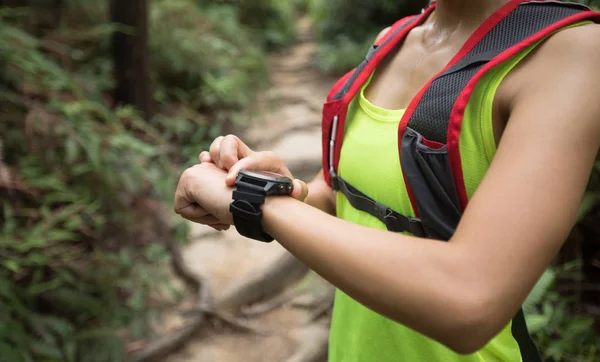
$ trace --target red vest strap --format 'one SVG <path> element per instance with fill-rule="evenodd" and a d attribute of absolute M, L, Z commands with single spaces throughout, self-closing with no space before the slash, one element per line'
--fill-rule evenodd
<path fill-rule="evenodd" d="M 348 80 L 350 77 L 354 72 L 356 68 L 354 68 L 347 73 L 335 82 L 331 89 L 330 90 L 327 96 L 327 102 L 330 102 L 335 95 L 344 85 Z"/>
<path fill-rule="evenodd" d="M 375 46 L 379 46 L 383 43 L 390 40 L 395 34 L 398 29 L 403 26 L 409 21 L 418 16 L 416 15 L 412 15 L 403 18 L 394 23 L 386 33 L 378 40 L 374 43 Z"/>
<path fill-rule="evenodd" d="M 411 15 L 403 18 L 394 23 L 386 33 L 378 40 L 374 44 L 375 48 L 376 47 L 387 41 L 394 36 L 396 30 L 415 17 L 415 15 Z M 351 70 L 335 82 L 328 94 L 327 99 L 328 102 L 332 101 L 332 99 L 341 89 L 345 85 L 357 68 L 354 68 Z"/>
<path fill-rule="evenodd" d="M 581 12 L 577 14 L 567 17 L 547 27 L 515 45 L 504 51 L 483 66 L 469 81 L 460 93 L 451 113 L 448 128 L 447 139 L 448 157 L 454 178 L 459 199 L 462 209 L 466 208 L 468 201 L 464 180 L 461 157 L 459 147 L 459 141 L 464 113 L 479 80 L 489 71 L 500 64 L 508 60 L 526 48 L 549 36 L 562 28 L 575 23 L 586 20 L 591 20 L 600 24 L 600 12 L 595 12 L 590 10 Z M 555 1 L 531 1 L 527 3 L 559 3 L 564 6 L 566 3 Z M 578 4 L 573 4 L 573 6 L 581 6 Z"/>
<path fill-rule="evenodd" d="M 423 10 L 421 15 L 406 17 L 393 24 L 390 30 L 372 47 L 364 61 L 358 67 L 347 73 L 335 83 L 328 95 L 323 112 L 323 165 L 326 181 L 331 185 L 330 174 L 336 174 L 340 156 L 348 107 L 353 98 L 372 72 L 379 64 L 408 34 L 413 28 L 421 24 L 435 9 L 435 3 Z M 483 64 L 505 50 L 497 44 L 506 41 L 506 36 L 512 34 L 511 28 L 503 25 L 511 23 L 505 20 L 519 7 L 524 3 L 535 3 L 532 8 L 539 4 L 548 3 L 576 9 L 581 13 L 591 13 L 578 4 L 568 4 L 554 1 L 526 0 L 512 0 L 488 18 L 470 38 L 447 66 L 424 86 L 410 104 L 400 124 L 399 131 L 399 141 L 410 123 L 410 127 L 416 126 L 420 123 L 419 119 L 442 121 L 447 128 L 450 112 L 456 98 L 446 101 L 448 108 L 447 115 L 440 120 L 430 115 L 432 107 L 425 104 L 432 101 L 437 102 L 437 98 L 431 96 L 438 87 L 432 87 L 432 83 L 440 78 L 446 78 L 467 68 L 471 70 L 473 62 Z M 472 72 L 456 92 L 456 96 L 461 93 L 463 85 L 476 73 Z M 525 18 L 537 24 L 537 12 Z M 530 21 L 519 20 L 518 24 L 524 24 L 531 29 Z M 499 50 L 497 54 L 487 51 L 491 39 L 493 51 Z M 409 190 L 411 200 L 415 206 L 414 194 Z M 464 199 L 461 194 L 461 204 L 464 204 Z M 462 188 L 461 184 L 457 183 L 457 188 Z M 510 49 L 512 43 L 505 46 Z M 442 89 L 448 89 L 447 83 Z M 516 32 L 522 34 L 522 29 Z M 485 38 L 488 42 L 481 42 Z"/>
<path fill-rule="evenodd" d="M 393 24 L 390 30 L 378 43 L 373 46 L 366 58 L 359 67 L 352 70 L 346 74 L 334 84 L 327 97 L 327 102 L 324 106 L 323 111 L 323 119 L 322 123 L 323 137 L 322 143 L 324 176 L 327 183 L 331 186 L 331 182 L 330 171 L 336 172 L 342 142 L 335 142 L 336 138 L 342 139 L 347 109 L 352 97 L 342 97 L 350 92 L 356 92 L 356 89 L 350 89 L 354 83 L 363 83 L 382 58 L 378 60 L 369 58 L 373 50 L 388 52 L 398 43 L 403 39 L 411 28 L 417 25 L 419 18 L 424 19 L 433 9 L 433 7 L 428 7 L 421 16 L 412 16 L 406 17 Z"/>

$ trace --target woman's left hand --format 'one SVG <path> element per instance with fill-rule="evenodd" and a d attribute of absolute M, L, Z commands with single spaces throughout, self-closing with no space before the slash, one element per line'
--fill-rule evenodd
<path fill-rule="evenodd" d="M 203 163 L 189 168 L 183 173 L 180 179 L 176 190 L 174 202 L 174 211 L 186 219 L 198 223 L 207 225 L 219 230 L 226 230 L 234 223 L 229 208 L 232 198 L 232 189 L 226 185 L 225 180 L 227 173 L 212 163 Z"/>

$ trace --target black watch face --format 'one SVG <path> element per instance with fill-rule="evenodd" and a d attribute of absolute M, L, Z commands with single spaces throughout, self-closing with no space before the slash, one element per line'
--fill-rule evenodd
<path fill-rule="evenodd" d="M 272 181 L 274 181 L 279 180 L 283 178 L 284 179 L 290 179 L 285 176 L 277 173 L 265 171 L 255 170 L 250 171 L 248 170 L 244 170 L 239 173 L 250 177 Z"/>
<path fill-rule="evenodd" d="M 261 193 L 268 196 L 271 195 L 287 195 L 291 193 L 293 189 L 292 180 L 284 175 L 266 171 L 252 170 L 244 170 L 239 173 L 238 179 L 236 181 L 236 186 L 244 188 L 253 188 L 257 186 L 261 189 Z"/>

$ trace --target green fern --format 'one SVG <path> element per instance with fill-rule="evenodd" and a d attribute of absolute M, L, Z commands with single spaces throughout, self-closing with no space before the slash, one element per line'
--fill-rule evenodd
<path fill-rule="evenodd" d="M 547 294 L 551 289 L 554 284 L 556 278 L 556 274 L 554 270 L 548 268 L 542 275 L 526 299 L 523 305 L 523 309 L 526 314 L 535 312 L 538 305 L 543 301 Z"/>
<path fill-rule="evenodd" d="M 264 41 L 282 42 L 288 34 L 270 32 L 263 38 L 239 22 L 239 10 L 227 3 L 198 5 L 196 0 L 152 0 L 150 40 L 153 73 L 158 104 L 168 111 L 149 120 L 143 119 L 135 109 L 125 106 L 114 109 L 108 96 L 113 88 L 110 42 L 113 31 L 131 32 L 128 28 L 108 23 L 108 2 L 62 1 L 61 26 L 41 38 L 23 28 L 39 15 L 39 10 L 0 8 L 0 107 L 2 111 L 0 171 L 9 167 L 19 175 L 20 190 L 5 190 L 0 182 L 0 193 L 10 197 L 0 207 L 0 326 L 0 361 L 49 361 L 118 362 L 124 360 L 125 348 L 122 331 L 137 338 L 152 336 L 151 321 L 154 315 L 148 296 L 164 289 L 182 295 L 159 270 L 169 262 L 165 248 L 148 243 L 156 240 L 140 240 L 135 233 L 137 215 L 132 210 L 137 201 L 149 198 L 171 202 L 181 164 L 192 162 L 208 140 L 222 132 L 222 125 L 238 117 L 240 110 L 253 102 L 260 86 L 266 84 Z M 187 224 L 180 222 L 173 226 L 177 240 L 187 240 Z M 278 19 L 265 19 L 271 29 L 284 24 L 289 30 L 293 24 Z M 288 6 L 275 1 L 277 11 L 269 16 L 280 16 Z"/>

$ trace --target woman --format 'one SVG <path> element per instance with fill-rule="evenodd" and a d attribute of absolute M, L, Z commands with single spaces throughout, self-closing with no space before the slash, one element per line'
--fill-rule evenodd
<path fill-rule="evenodd" d="M 332 323 L 329 359 L 334 362 L 390 361 L 539 361 L 539 355 L 527 334 L 520 307 L 530 290 L 557 254 L 573 225 L 600 143 L 600 103 L 594 97 L 600 90 L 600 27 L 592 23 L 596 15 L 579 15 L 566 10 L 534 32 L 490 55 L 483 50 L 484 35 L 496 32 L 490 44 L 501 42 L 522 31 L 523 26 L 547 17 L 538 2 L 495 0 L 440 0 L 418 17 L 407 18 L 381 33 L 358 77 L 345 76 L 333 89 L 325 107 L 324 170 L 308 185 L 296 179 L 291 197 L 267 197 L 262 209 L 262 228 L 285 248 L 338 288 Z M 235 135 L 215 139 L 209 152 L 200 154 L 201 163 L 183 173 L 175 197 L 175 211 L 187 219 L 224 230 L 234 223 L 229 208 L 235 179 L 241 169 L 267 170 L 293 177 L 283 163 L 273 152 L 253 152 Z M 436 228 L 427 224 L 424 215 L 437 210 L 424 204 L 417 191 L 425 181 L 411 181 L 406 135 L 415 134 L 415 129 L 429 137 L 418 138 L 433 153 L 447 148 L 456 194 L 460 220 L 447 239 L 433 237 Z M 440 140 L 435 140 L 436 129 L 428 129 L 426 116 L 420 122 L 413 114 L 432 111 L 425 100 L 436 81 L 448 80 L 448 74 L 481 66 L 480 78 L 470 73 L 464 84 L 444 83 L 440 91 L 459 94 Z M 390 232 L 383 219 L 356 209 L 348 193 L 341 192 L 336 180 L 343 180 L 377 203 L 413 221 L 421 214 L 424 234 Z M 340 131 L 337 142 L 331 135 L 330 128 Z"/>

